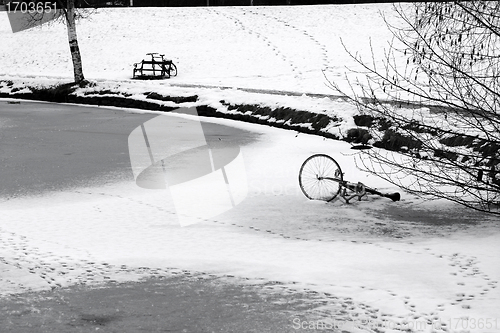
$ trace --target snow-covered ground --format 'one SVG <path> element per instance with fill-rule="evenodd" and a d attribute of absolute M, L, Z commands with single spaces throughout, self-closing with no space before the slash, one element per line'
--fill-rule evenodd
<path fill-rule="evenodd" d="M 332 90 L 325 85 L 325 75 L 331 80 L 342 80 L 346 67 L 354 65 L 341 44 L 341 38 L 349 49 L 361 52 L 368 60 L 370 56 L 369 43 L 371 39 L 375 53 L 381 56 L 390 36 L 378 11 L 390 13 L 391 5 L 278 7 L 152 8 L 101 9 L 97 14 L 79 23 L 77 27 L 85 74 L 88 79 L 115 80 L 128 80 L 132 75 L 133 64 L 146 57 L 146 53 L 155 52 L 163 53 L 177 64 L 179 75 L 175 79 L 161 84 L 237 87 L 332 94 Z M 0 17 L 0 34 L 2 42 L 0 46 L 0 75 L 72 78 L 72 70 L 65 26 L 59 23 L 12 34 L 6 13 Z"/>
<path fill-rule="evenodd" d="M 222 112 L 228 112 L 220 104 L 221 100 L 235 104 L 257 104 L 273 107 L 285 107 L 322 113 L 342 120 L 325 130 L 336 136 L 345 135 L 346 130 L 355 127 L 351 116 L 357 112 L 356 108 L 331 96 L 339 94 L 330 87 L 329 81 L 337 84 L 346 91 L 351 91 L 345 76 L 349 69 L 360 69 L 347 53 L 344 47 L 368 60 L 372 58 L 372 49 L 377 62 L 381 59 L 392 37 L 385 25 L 382 15 L 391 16 L 392 4 L 365 4 L 361 5 L 333 6 L 171 8 L 136 8 L 102 9 L 87 19 L 79 21 L 77 28 L 86 79 L 98 81 L 98 89 L 137 95 L 152 91 L 162 94 L 176 96 L 199 95 L 199 104 L 208 105 Z M 44 86 L 71 81 L 73 76 L 65 26 L 61 24 L 50 24 L 13 34 L 6 14 L 0 16 L 0 79 L 11 79 L 19 86 L 26 84 Z M 131 80 L 133 64 L 145 58 L 148 52 L 163 53 L 177 65 L 178 76 L 169 80 L 139 82 Z M 315 98 L 301 94 L 317 94 Z"/>
<path fill-rule="evenodd" d="M 298 187 L 297 176 L 301 163 L 314 152 L 336 156 L 349 180 L 357 180 L 386 191 L 396 190 L 381 180 L 358 171 L 348 144 L 288 131 L 218 119 L 205 119 L 261 133 L 260 140 L 242 148 L 249 185 L 248 198 L 231 211 L 189 227 L 180 228 L 167 193 L 140 189 L 133 183 L 117 183 L 1 202 L 1 293 L 112 280 L 128 280 L 151 274 L 173 274 L 169 267 L 247 278 L 251 284 L 263 280 L 283 282 L 276 289 L 290 287 L 328 293 L 336 298 L 326 303 L 321 313 L 324 320 L 377 324 L 382 331 L 390 331 L 396 322 L 415 331 L 458 332 L 494 332 L 500 330 L 500 290 L 496 288 L 500 277 L 497 255 L 500 249 L 498 228 L 488 225 L 439 237 L 411 234 L 422 225 L 418 222 L 410 223 L 407 229 L 409 235 L 402 240 L 358 231 L 399 223 L 378 218 L 370 212 L 387 209 L 387 205 L 418 205 L 426 209 L 457 210 L 457 206 L 444 202 L 426 203 L 406 194 L 403 202 L 395 204 L 378 197 L 348 206 L 338 201 L 330 204 L 308 201 Z M 141 60 L 147 52 L 164 52 L 178 64 L 179 76 L 166 82 L 147 82 L 140 85 L 180 86 L 195 89 L 198 85 L 331 94 L 324 77 L 342 80 L 345 65 L 352 64 L 339 41 L 341 36 L 348 46 L 370 56 L 368 42 L 371 37 L 375 52 L 380 52 L 390 37 L 377 11 L 390 9 L 388 5 L 231 8 L 172 8 L 106 9 L 78 26 L 85 73 L 89 79 L 130 85 L 132 63 Z M 11 77 L 45 80 L 70 80 L 72 75 L 64 26 L 55 25 L 12 34 L 6 16 L 0 17 L 0 78 Z M 259 100 L 258 94 L 236 97 Z M 434 221 L 422 220 L 431 226 Z"/>

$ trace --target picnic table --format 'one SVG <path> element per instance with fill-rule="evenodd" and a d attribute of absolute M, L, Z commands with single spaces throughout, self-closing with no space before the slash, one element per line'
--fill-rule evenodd
<path fill-rule="evenodd" d="M 144 59 L 140 62 L 134 63 L 133 76 L 134 79 L 162 79 L 169 78 L 173 76 L 177 76 L 177 68 L 175 64 L 169 59 L 165 59 L 164 54 L 154 53 L 147 53 L 147 56 L 150 56 L 150 60 L 146 60 Z"/>

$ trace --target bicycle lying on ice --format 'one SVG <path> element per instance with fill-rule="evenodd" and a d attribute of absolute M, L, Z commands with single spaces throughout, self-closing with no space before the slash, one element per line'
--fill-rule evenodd
<path fill-rule="evenodd" d="M 321 200 L 329 202 L 339 195 L 348 203 L 352 199 L 357 197 L 359 201 L 368 193 L 377 195 L 391 199 L 393 201 L 399 201 L 401 197 L 398 192 L 392 193 L 382 193 L 375 189 L 367 186 L 360 182 L 353 183 L 343 179 L 344 174 L 341 169 L 339 164 L 331 157 L 325 154 L 315 154 L 306 159 L 302 165 L 299 172 L 299 184 L 302 191 L 306 197 L 312 200 Z"/>

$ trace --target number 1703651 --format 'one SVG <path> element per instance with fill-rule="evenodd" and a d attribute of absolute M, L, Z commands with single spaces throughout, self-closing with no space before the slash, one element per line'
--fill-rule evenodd
<path fill-rule="evenodd" d="M 11 1 L 5 5 L 7 13 L 15 13 L 19 12 L 24 14 L 28 13 L 29 14 L 33 14 L 54 13 L 57 9 L 56 2 L 23 2 Z"/>

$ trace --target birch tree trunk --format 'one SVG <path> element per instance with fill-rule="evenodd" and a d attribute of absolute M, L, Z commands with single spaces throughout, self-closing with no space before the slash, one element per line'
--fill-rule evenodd
<path fill-rule="evenodd" d="M 75 20 L 75 0 L 67 0 L 66 20 L 68 37 L 70 49 L 73 65 L 74 75 L 74 79 L 76 83 L 80 83 L 85 79 L 83 74 L 83 70 L 81 56 L 79 49 L 77 37 L 76 27 Z"/>

